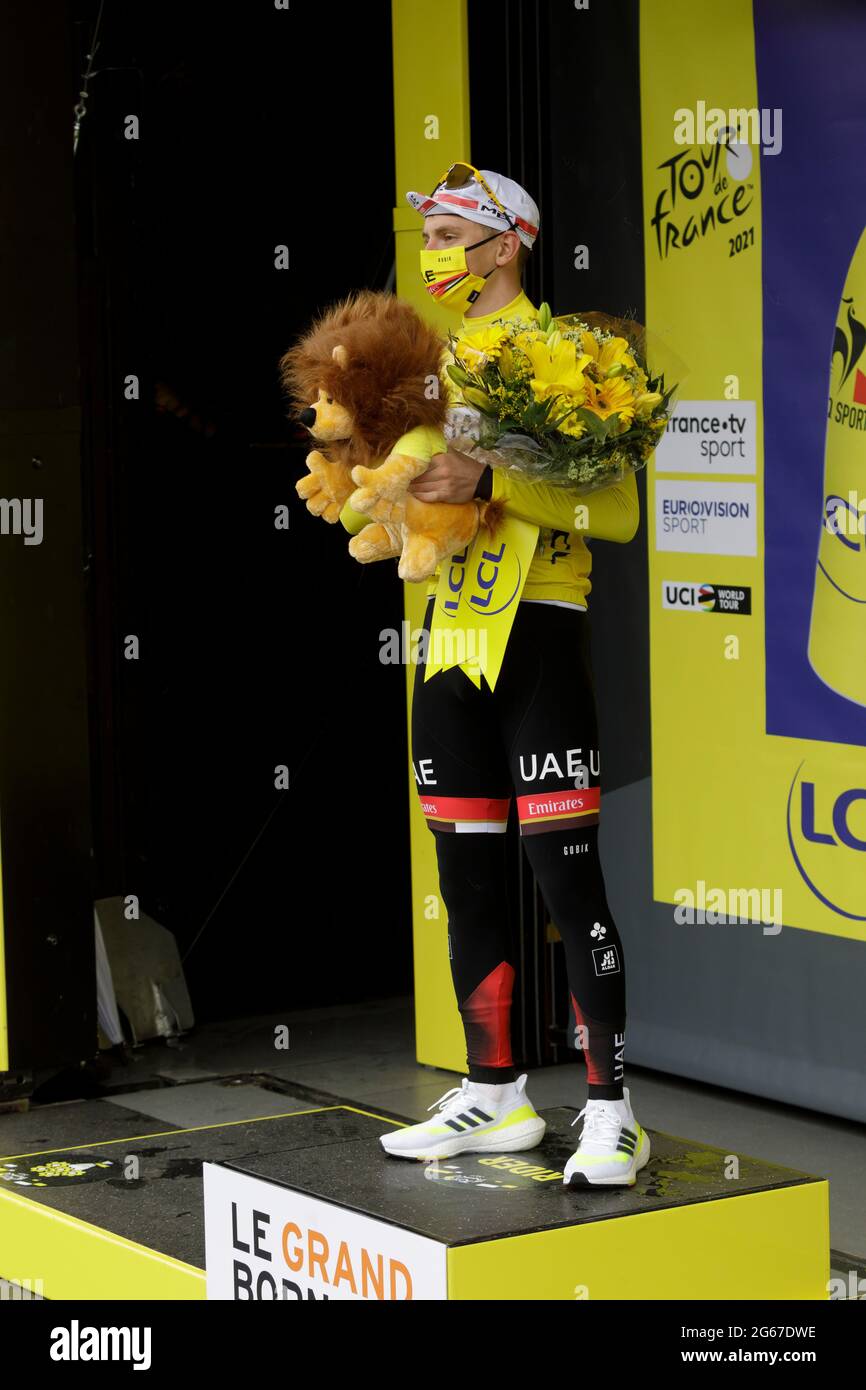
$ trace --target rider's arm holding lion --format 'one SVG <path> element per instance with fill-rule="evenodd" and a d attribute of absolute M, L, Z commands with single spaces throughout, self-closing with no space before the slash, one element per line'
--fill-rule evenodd
<path fill-rule="evenodd" d="M 352 476 L 359 485 L 357 492 L 350 497 L 349 502 L 355 502 L 355 508 L 348 509 L 357 516 L 357 505 L 363 506 L 377 497 L 401 497 L 411 481 L 429 468 L 431 457 L 447 448 L 444 434 L 436 426 L 420 425 L 402 435 L 392 446 L 386 462 L 372 468 L 357 467 L 352 470 Z"/>
<path fill-rule="evenodd" d="M 391 451 L 392 455 L 398 455 L 418 460 L 426 468 L 429 464 L 431 453 L 434 449 L 443 449 L 445 445 L 444 436 L 434 428 L 423 426 L 410 431 L 399 439 Z M 357 511 L 347 502 L 342 508 L 339 518 L 345 529 L 352 535 L 358 534 L 370 520 L 369 515 Z"/>
<path fill-rule="evenodd" d="M 370 516 L 356 511 L 347 502 L 343 507 L 339 515 L 339 519 L 346 531 L 353 535 L 358 534 L 370 521 Z"/>

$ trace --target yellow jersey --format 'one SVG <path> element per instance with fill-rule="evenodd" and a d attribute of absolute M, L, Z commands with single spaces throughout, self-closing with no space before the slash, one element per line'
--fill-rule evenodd
<path fill-rule="evenodd" d="M 635 476 L 631 473 L 622 483 L 614 484 L 585 496 L 570 488 L 529 480 L 505 469 L 493 467 L 491 499 L 503 499 L 506 512 L 540 526 L 537 542 L 520 602 L 546 602 L 586 609 L 591 583 L 592 556 L 583 536 L 628 543 L 635 535 L 639 524 L 639 501 Z M 490 314 L 462 318 L 460 336 L 469 336 L 497 321 L 517 318 L 536 319 L 538 311 L 522 290 L 509 304 Z M 357 534 L 371 519 L 355 511 L 346 503 L 340 514 L 341 523 L 350 534 Z M 582 500 L 588 504 L 589 524 L 584 530 L 574 530 L 575 508 Z M 411 438 L 421 450 L 432 434 L 420 429 L 403 438 L 401 449 Z M 440 573 L 439 567 L 428 582 L 427 597 L 435 593 Z M 459 390 L 445 373 L 451 399 L 460 400 Z"/>

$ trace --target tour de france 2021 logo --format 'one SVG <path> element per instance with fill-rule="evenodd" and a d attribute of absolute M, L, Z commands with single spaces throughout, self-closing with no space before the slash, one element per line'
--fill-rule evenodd
<path fill-rule="evenodd" d="M 672 252 L 685 250 L 697 241 L 715 234 L 728 237 L 731 256 L 738 255 L 756 244 L 757 233 L 753 218 L 755 184 L 749 177 L 754 164 L 750 143 L 738 139 L 738 127 L 723 126 L 709 144 L 696 143 L 680 149 L 657 165 L 658 181 L 650 221 L 659 258 L 664 261 Z"/>
<path fill-rule="evenodd" d="M 830 910 L 852 921 L 866 921 L 866 786 L 856 784 L 849 769 L 810 771 L 803 759 L 794 774 L 787 799 L 787 832 L 790 849 L 799 873 L 814 896 Z"/>

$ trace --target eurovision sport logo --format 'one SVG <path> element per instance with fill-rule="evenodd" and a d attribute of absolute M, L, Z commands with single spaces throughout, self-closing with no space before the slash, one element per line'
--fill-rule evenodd
<path fill-rule="evenodd" d="M 834 774 L 824 771 L 810 772 L 802 761 L 794 774 L 787 799 L 787 832 L 790 849 L 799 873 L 810 890 L 820 902 L 834 912 L 853 921 L 866 921 L 866 787 L 853 785 L 850 771 L 841 769 Z"/>
<path fill-rule="evenodd" d="M 711 583 L 697 583 L 662 580 L 662 605 L 663 609 L 685 612 L 702 612 L 751 615 L 751 587 Z"/>
<path fill-rule="evenodd" d="M 655 483 L 655 550 L 735 556 L 757 556 L 757 500 L 755 483 L 674 479 L 657 477 Z"/>

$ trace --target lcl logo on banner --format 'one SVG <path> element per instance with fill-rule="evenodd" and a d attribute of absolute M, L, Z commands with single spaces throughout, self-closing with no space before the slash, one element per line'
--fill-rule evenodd
<path fill-rule="evenodd" d="M 805 759 L 794 773 L 787 801 L 787 830 L 790 849 L 800 875 L 813 894 L 832 911 L 854 921 L 866 921 L 866 787 L 850 786 L 844 770 L 835 774 L 803 772 Z"/>

